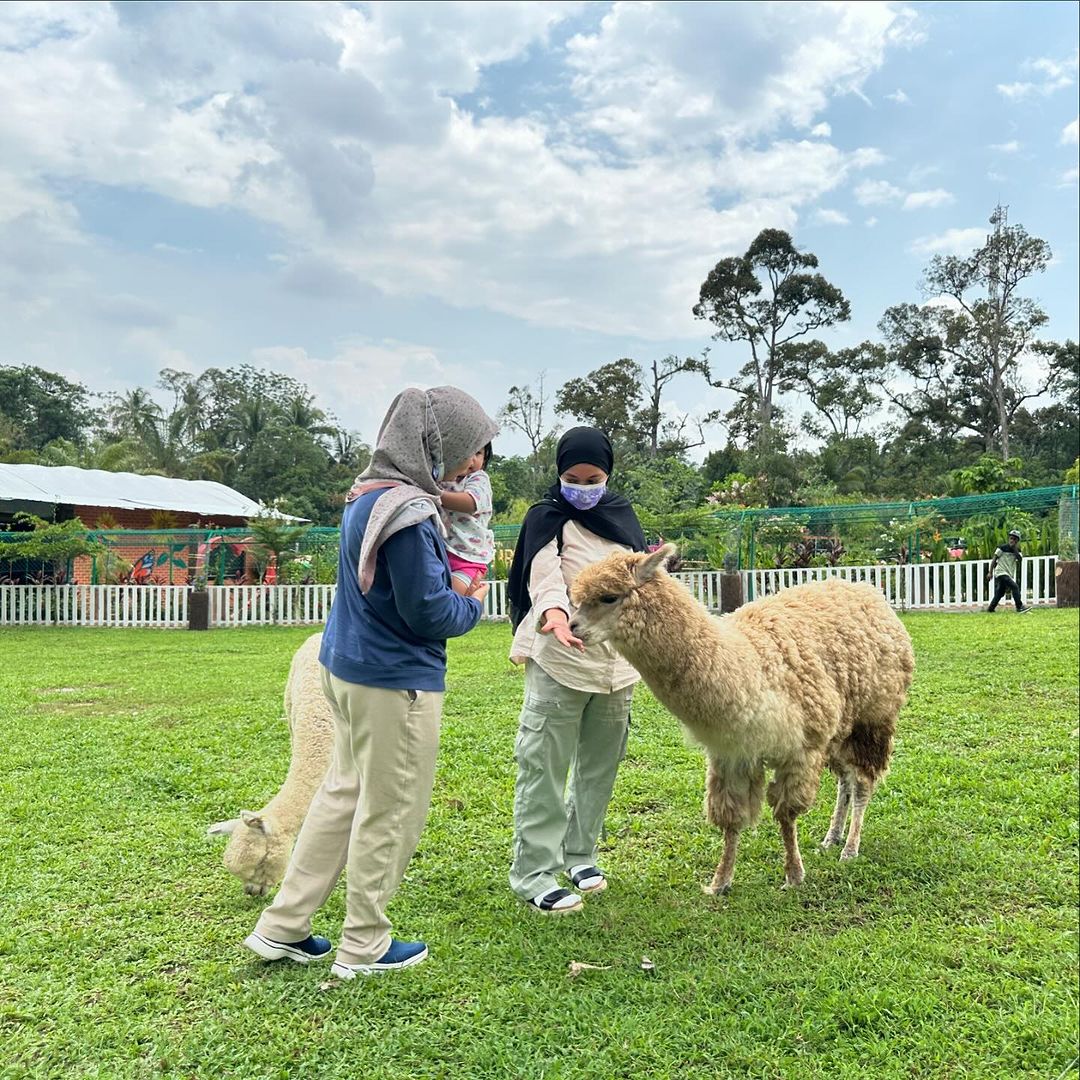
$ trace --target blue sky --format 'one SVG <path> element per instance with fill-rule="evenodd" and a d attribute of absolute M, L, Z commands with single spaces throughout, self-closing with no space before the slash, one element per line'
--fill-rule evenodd
<path fill-rule="evenodd" d="M 671 353 L 694 355 L 709 343 L 707 327 L 689 314 L 702 278 L 719 258 L 741 251 L 763 227 L 787 228 L 852 302 L 853 320 L 827 336 L 838 347 L 870 336 L 887 305 L 918 298 L 921 270 L 935 252 L 965 252 L 980 242 L 995 203 L 1053 246 L 1054 263 L 1031 287 L 1049 314 L 1048 338 L 1078 335 L 1077 92 L 1078 7 L 1075 3 L 898 4 L 862 3 L 731 3 L 3 4 L 0 14 L 0 327 L 0 363 L 37 363 L 104 391 L 153 382 L 159 369 L 254 363 L 306 380 L 326 408 L 370 439 L 388 399 L 404 384 L 457 383 L 496 411 L 512 384 L 532 381 L 545 369 L 551 386 L 625 355 L 644 363 Z M 694 415 L 726 400 L 690 377 L 672 385 L 671 410 Z M 737 350 L 717 348 L 713 359 L 726 375 L 740 362 Z"/>

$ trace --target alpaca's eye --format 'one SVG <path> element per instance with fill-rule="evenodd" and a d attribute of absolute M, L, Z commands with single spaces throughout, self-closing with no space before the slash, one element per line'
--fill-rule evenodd
<path fill-rule="evenodd" d="M 612 604 L 618 601 L 619 597 L 614 594 L 606 594 L 599 598 L 601 603 L 606 604 Z"/>

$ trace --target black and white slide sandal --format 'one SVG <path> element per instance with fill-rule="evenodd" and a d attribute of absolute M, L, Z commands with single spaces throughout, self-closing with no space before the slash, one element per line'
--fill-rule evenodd
<path fill-rule="evenodd" d="M 529 905 L 544 914 L 557 915 L 568 914 L 579 910 L 584 906 L 581 897 L 565 888 L 558 888 L 539 895 L 528 901 Z"/>
<path fill-rule="evenodd" d="M 597 866 L 582 864 L 573 866 L 568 870 L 568 874 L 574 887 L 583 893 L 597 893 L 604 890 L 607 886 L 607 880 L 603 873 Z"/>

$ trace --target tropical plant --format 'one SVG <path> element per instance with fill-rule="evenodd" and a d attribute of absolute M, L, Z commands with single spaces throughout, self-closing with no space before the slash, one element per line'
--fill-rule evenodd
<path fill-rule="evenodd" d="M 282 574 L 288 562 L 299 555 L 298 546 L 311 528 L 310 524 L 290 525 L 277 518 L 269 517 L 252 518 L 248 524 L 253 540 L 253 553 L 262 575 L 272 560 L 276 566 L 278 574 Z"/>
<path fill-rule="evenodd" d="M 67 578 L 69 565 L 74 558 L 84 555 L 96 556 L 107 549 L 88 534 L 84 525 L 77 517 L 63 523 L 52 523 L 34 515 L 19 513 L 14 516 L 14 523 L 21 531 L 5 534 L 6 538 L 0 539 L 0 563 L 6 567 L 2 576 L 13 577 L 21 569 L 21 576 L 32 577 L 44 583 L 61 581 Z M 20 568 L 12 565 L 19 562 L 23 563 Z"/>

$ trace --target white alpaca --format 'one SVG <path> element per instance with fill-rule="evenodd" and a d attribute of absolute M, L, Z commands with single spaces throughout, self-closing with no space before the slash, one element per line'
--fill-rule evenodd
<path fill-rule="evenodd" d="M 708 820 L 725 830 L 724 854 L 707 891 L 720 894 L 731 887 L 740 832 L 755 821 L 767 796 L 784 841 L 786 886 L 799 885 L 805 876 L 798 847 L 797 818 L 814 803 L 826 765 L 839 777 L 837 802 L 823 848 L 841 840 L 850 808 L 851 821 L 841 858 L 857 856 L 864 813 L 875 786 L 888 769 L 896 721 L 912 680 L 914 657 L 909 635 L 879 590 L 836 580 L 799 586 L 753 602 L 718 620 L 662 569 L 675 547 L 667 544 L 653 555 L 615 554 L 583 570 L 571 589 L 576 611 L 570 629 L 588 645 L 608 639 L 639 672 L 650 689 L 705 749 L 708 759 L 705 805 Z M 765 768 L 772 768 L 774 778 L 765 790 Z"/>
<path fill-rule="evenodd" d="M 330 764 L 334 740 L 334 719 L 321 686 L 321 671 L 318 658 L 322 633 L 311 637 L 300 646 L 293 658 L 284 693 L 284 704 L 291 735 L 291 759 L 286 777 L 279 791 L 260 811 L 241 810 L 239 817 L 213 824 L 207 830 L 208 836 L 230 835 L 223 857 L 226 868 L 243 882 L 245 892 L 251 895 L 264 895 L 282 879 L 297 835 L 314 796 Z"/>

